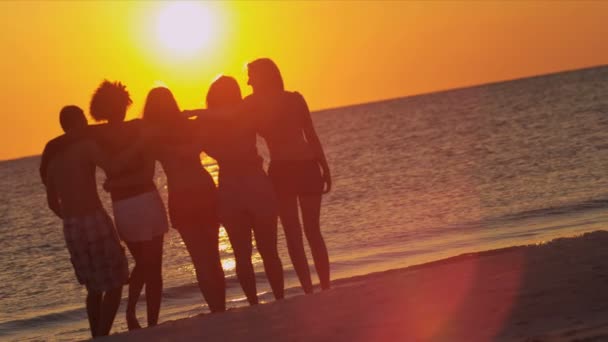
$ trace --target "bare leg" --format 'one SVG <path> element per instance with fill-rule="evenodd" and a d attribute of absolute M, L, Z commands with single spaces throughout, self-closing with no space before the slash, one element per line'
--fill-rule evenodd
<path fill-rule="evenodd" d="M 99 324 L 99 336 L 105 336 L 109 335 L 112 326 L 120 303 L 122 291 L 122 285 L 116 288 L 109 291 L 105 292 L 103 299 L 101 310 L 101 318 Z"/>
<path fill-rule="evenodd" d="M 330 267 L 328 253 L 320 228 L 320 217 L 321 195 L 308 195 L 304 196 L 300 196 L 299 199 L 302 215 L 304 229 L 312 254 L 316 270 L 320 280 L 321 288 L 325 290 L 330 288 Z"/>
<path fill-rule="evenodd" d="M 299 219 L 297 198 L 296 195 L 281 193 L 277 193 L 280 219 L 286 236 L 288 251 L 294 268 L 305 293 L 313 293 L 311 277 L 304 246 L 302 230 Z"/>
<path fill-rule="evenodd" d="M 101 314 L 101 309 L 102 293 L 94 290 L 87 289 L 86 306 L 87 314 L 92 337 L 100 336 L 99 327 L 100 318 Z"/>
<path fill-rule="evenodd" d="M 212 313 L 225 311 L 225 281 L 224 274 L 220 259 L 218 241 L 219 228 L 216 222 L 208 224 L 202 224 L 198 227 L 191 227 L 180 229 L 180 234 L 188 250 L 195 268 L 199 287 L 202 294 Z"/>
<path fill-rule="evenodd" d="M 146 294 L 147 318 L 148 326 L 157 326 L 161 302 L 163 284 L 162 277 L 162 265 L 163 239 L 164 235 L 161 235 L 151 240 L 142 243 L 142 254 L 145 261 L 143 265 L 144 267 Z"/>
<path fill-rule="evenodd" d="M 228 222 L 224 222 L 235 256 L 236 268 L 237 277 L 250 305 L 254 305 L 258 304 L 256 279 L 252 262 L 252 235 L 250 225 L 248 221 L 245 217 L 233 217 Z"/>
<path fill-rule="evenodd" d="M 137 319 L 136 310 L 137 302 L 144 284 L 144 275 L 141 263 L 144 263 L 141 251 L 141 242 L 126 242 L 126 243 L 129 250 L 135 261 L 135 265 L 131 272 L 129 280 L 128 299 L 127 301 L 126 316 L 127 325 L 129 330 L 139 329 L 141 327 Z"/>
<path fill-rule="evenodd" d="M 263 260 L 265 272 L 268 279 L 274 295 L 276 299 L 284 299 L 284 278 L 282 264 L 277 249 L 277 220 L 276 216 L 267 217 L 261 216 L 255 218 L 254 230 L 257 248 Z"/>

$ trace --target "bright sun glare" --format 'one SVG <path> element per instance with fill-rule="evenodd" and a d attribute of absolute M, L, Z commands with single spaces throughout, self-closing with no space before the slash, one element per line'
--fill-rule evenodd
<path fill-rule="evenodd" d="M 192 56 L 200 50 L 208 46 L 213 37 L 215 25 L 214 17 L 208 8 L 201 3 L 193 2 L 180 2 L 168 2 L 161 10 L 157 19 L 156 27 L 158 39 L 163 48 L 174 54 L 184 57 Z"/>

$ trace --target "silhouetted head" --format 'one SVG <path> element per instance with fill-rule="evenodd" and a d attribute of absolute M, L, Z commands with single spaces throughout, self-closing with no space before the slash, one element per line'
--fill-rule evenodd
<path fill-rule="evenodd" d="M 59 118 L 62 129 L 67 133 L 71 133 L 79 131 L 84 128 L 88 126 L 87 120 L 83 111 L 80 107 L 73 105 L 68 105 L 61 109 Z"/>
<path fill-rule="evenodd" d="M 221 76 L 212 83 L 206 96 L 207 108 L 214 109 L 221 108 L 232 105 L 238 104 L 242 99 L 240 88 L 237 81 L 233 77 L 225 76 Z"/>
<path fill-rule="evenodd" d="M 112 82 L 104 80 L 93 94 L 90 105 L 90 112 L 92 117 L 97 121 L 119 122 L 124 120 L 127 108 L 132 104 L 132 101 L 125 85 L 119 82 Z"/>
<path fill-rule="evenodd" d="M 280 72 L 276 64 L 270 58 L 261 58 L 253 61 L 247 65 L 249 78 L 248 83 L 252 88 L 254 93 L 264 94 L 273 93 L 284 91 L 284 83 Z"/>
<path fill-rule="evenodd" d="M 152 89 L 147 96 L 143 112 L 143 119 L 153 122 L 168 122 L 180 117 L 181 112 L 177 103 L 171 91 L 165 87 L 158 87 Z"/>

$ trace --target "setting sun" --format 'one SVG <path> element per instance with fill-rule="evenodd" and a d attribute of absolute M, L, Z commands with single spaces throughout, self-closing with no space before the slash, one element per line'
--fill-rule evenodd
<path fill-rule="evenodd" d="M 183 57 L 189 57 L 206 47 L 213 40 L 215 24 L 215 19 L 208 7 L 205 7 L 204 4 L 192 2 L 172 2 L 161 8 L 156 24 L 156 31 L 158 40 L 164 49 L 173 54 Z"/>

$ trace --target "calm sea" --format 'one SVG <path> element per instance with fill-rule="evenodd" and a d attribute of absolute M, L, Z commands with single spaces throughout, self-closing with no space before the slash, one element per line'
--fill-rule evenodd
<path fill-rule="evenodd" d="M 420 263 L 463 253 L 521 244 L 536 243 L 559 237 L 605 228 L 608 223 L 608 66 L 328 110 L 314 113 L 313 119 L 329 160 L 334 178 L 334 191 L 324 198 L 322 225 L 332 264 L 332 280 Z M 38 177 L 39 156 L 0 162 L 0 190 L 0 340 L 70 340 L 89 337 L 84 306 L 85 290 L 76 282 L 62 236 L 61 223 L 46 207 L 44 189 Z M 171 231 L 165 243 L 163 272 L 165 283 L 161 321 L 192 316 L 207 311 L 195 282 L 193 269 L 184 245 L 175 231 Z M 226 234 L 222 232 L 220 248 L 227 277 L 229 306 L 244 306 L 246 302 L 234 275 L 234 260 Z M 288 295 L 301 294 L 286 252 L 282 232 L 279 249 L 285 266 Z M 270 299 L 259 256 L 255 259 L 259 290 L 264 301 Z M 126 331 L 123 302 L 112 331 Z M 166 178 L 158 169 L 156 182 L 166 201 Z M 206 160 L 208 170 L 217 173 L 217 166 Z M 142 304 L 139 308 L 140 320 L 144 322 L 145 309 Z M 109 209 L 108 195 L 99 191 Z"/>

